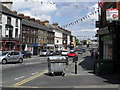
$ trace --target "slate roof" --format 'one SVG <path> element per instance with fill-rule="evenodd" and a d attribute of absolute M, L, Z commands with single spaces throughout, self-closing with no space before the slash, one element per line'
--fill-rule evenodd
<path fill-rule="evenodd" d="M 2 9 L 1 9 L 3 14 L 8 14 L 6 15 L 12 16 L 17 18 L 21 18 L 21 17 L 14 13 L 9 9 L 6 7 L 2 5 Z"/>
<path fill-rule="evenodd" d="M 32 27 L 37 28 L 48 31 L 51 31 L 49 28 L 41 24 L 36 23 L 32 21 L 26 19 L 22 19 L 22 24 L 27 26 L 31 26 Z"/>

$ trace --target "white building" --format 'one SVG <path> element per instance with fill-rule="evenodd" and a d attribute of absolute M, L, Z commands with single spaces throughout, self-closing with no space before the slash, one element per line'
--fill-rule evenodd
<path fill-rule="evenodd" d="M 20 50 L 20 45 L 21 41 L 20 43 L 21 33 L 21 19 L 14 11 L 13 13 L 11 9 L 12 5 L 12 2 L 2 2 L 2 11 L 1 20 L 2 22 L 1 27 L 2 25 L 1 30 L 1 36 L 0 45 L 1 43 L 0 51 L 13 50 L 21 51 Z"/>
<path fill-rule="evenodd" d="M 58 23 L 53 23 L 54 28 L 55 27 L 53 31 L 55 33 L 54 42 L 55 46 L 55 50 L 62 50 L 63 46 L 62 40 L 63 42 L 62 32 L 58 27 Z"/>

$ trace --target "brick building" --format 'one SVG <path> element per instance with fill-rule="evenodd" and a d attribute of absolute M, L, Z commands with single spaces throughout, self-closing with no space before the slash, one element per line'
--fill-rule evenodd
<path fill-rule="evenodd" d="M 99 10 L 99 31 L 98 29 L 97 33 L 99 40 L 99 45 L 100 59 L 107 60 L 105 59 L 113 60 L 114 62 L 114 64 L 113 71 L 116 72 L 120 71 L 119 69 L 120 63 L 120 39 L 119 41 L 120 37 L 120 2 L 104 2 L 101 9 L 100 7 Z"/>

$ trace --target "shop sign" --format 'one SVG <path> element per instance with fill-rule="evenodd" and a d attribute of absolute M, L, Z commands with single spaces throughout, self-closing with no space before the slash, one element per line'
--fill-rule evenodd
<path fill-rule="evenodd" d="M 106 35 L 102 37 L 101 40 L 104 41 L 108 41 L 112 40 L 112 37 L 108 35 Z"/>
<path fill-rule="evenodd" d="M 33 44 L 33 46 L 38 46 L 38 44 Z"/>
<path fill-rule="evenodd" d="M 118 9 L 110 8 L 112 9 L 106 9 L 106 20 L 109 21 L 117 21 L 118 19 Z"/>

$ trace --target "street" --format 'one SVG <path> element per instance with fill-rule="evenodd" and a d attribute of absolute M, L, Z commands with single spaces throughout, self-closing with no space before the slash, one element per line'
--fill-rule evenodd
<path fill-rule="evenodd" d="M 72 61 L 72 58 L 69 59 L 69 64 L 66 68 L 66 72 L 65 76 L 58 75 L 53 77 L 54 76 L 49 76 L 48 73 L 47 57 L 42 57 L 34 56 L 31 58 L 25 58 L 23 63 L 22 64 L 18 63 L 9 63 L 5 65 L 2 65 L 2 87 L 31 87 L 38 88 L 43 87 L 41 88 L 50 87 L 63 87 L 61 88 L 68 87 L 70 88 L 75 87 L 82 87 L 91 86 L 100 87 L 114 88 L 118 88 L 119 79 L 116 75 L 112 75 L 112 78 L 110 75 L 101 77 L 102 76 L 96 76 L 93 72 L 93 63 L 94 59 L 92 59 L 89 55 L 89 53 L 85 53 L 81 55 L 79 55 L 79 59 L 77 63 L 77 74 L 75 74 L 75 65 Z M 99 85 L 101 86 L 98 86 Z"/>

